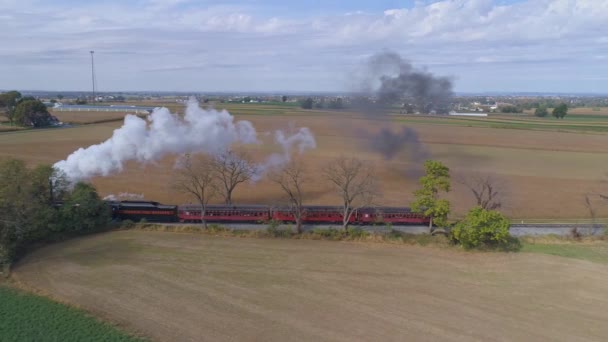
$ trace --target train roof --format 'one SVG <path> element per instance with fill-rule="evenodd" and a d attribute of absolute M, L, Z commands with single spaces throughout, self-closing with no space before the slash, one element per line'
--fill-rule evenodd
<path fill-rule="evenodd" d="M 242 210 L 247 211 L 270 210 L 292 210 L 292 208 L 287 206 L 278 206 L 256 205 L 227 205 L 216 204 L 212 205 L 208 205 L 206 210 Z M 379 206 L 377 207 L 369 207 L 359 208 L 358 210 L 363 212 L 378 211 L 384 212 L 405 213 L 413 212 L 410 207 L 393 207 Z M 344 207 L 338 206 L 307 205 L 303 206 L 306 210 L 319 211 L 342 211 Z M 180 205 L 177 207 L 181 210 L 200 210 L 201 206 L 193 204 L 188 204 L 186 205 Z"/>
<path fill-rule="evenodd" d="M 207 210 L 239 210 L 252 211 L 269 210 L 270 207 L 265 205 L 217 205 L 207 205 Z M 183 205 L 177 206 L 181 210 L 200 210 L 202 206 L 193 204 L 189 204 L 187 205 Z"/>
<path fill-rule="evenodd" d="M 379 206 L 377 207 L 366 207 L 358 209 L 360 211 L 365 212 L 374 211 L 378 211 L 386 213 L 392 212 L 393 213 L 408 213 L 412 212 L 411 208 L 407 207 L 389 207 Z"/>
<path fill-rule="evenodd" d="M 363 212 L 368 212 L 372 211 L 375 212 L 379 211 L 384 212 L 390 212 L 407 213 L 411 212 L 411 209 L 407 207 L 389 207 L 380 206 L 376 207 L 369 207 L 359 208 L 356 210 Z M 330 211 L 342 211 L 344 207 L 340 206 L 303 206 L 303 208 L 307 210 Z M 291 207 L 284 206 L 282 207 L 273 207 L 274 210 L 292 210 Z"/>
<path fill-rule="evenodd" d="M 132 201 L 131 201 L 122 201 L 118 203 L 121 208 L 148 208 L 169 209 L 174 209 L 177 207 L 174 205 L 167 205 L 161 204 L 157 202 Z"/>

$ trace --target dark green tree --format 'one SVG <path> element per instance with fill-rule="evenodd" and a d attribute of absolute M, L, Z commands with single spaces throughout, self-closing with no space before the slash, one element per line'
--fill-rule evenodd
<path fill-rule="evenodd" d="M 511 105 L 507 105 L 507 106 L 500 107 L 500 111 L 503 113 L 522 113 L 523 111 L 522 109 L 516 106 Z"/>
<path fill-rule="evenodd" d="M 288 98 L 287 97 L 286 95 L 283 95 L 281 99 L 282 99 L 282 102 L 286 102 Z"/>
<path fill-rule="evenodd" d="M 40 166 L 32 170 L 28 169 L 23 161 L 14 159 L 7 159 L 0 162 L 0 210 L 1 214 L 0 219 L 0 263 L 4 261 L 10 261 L 17 250 L 28 242 L 40 240 L 45 237 L 48 233 L 56 228 L 58 216 L 52 202 L 50 193 L 51 183 L 49 179 L 53 180 L 60 193 L 65 192 L 65 182 L 51 166 Z"/>
<path fill-rule="evenodd" d="M 21 98 L 22 96 L 20 92 L 16 91 L 11 91 L 4 93 L 0 94 L 0 109 L 4 112 L 2 114 L 8 118 L 12 126 L 13 122 L 14 111 L 15 107 Z"/>
<path fill-rule="evenodd" d="M 88 232 L 100 230 L 109 224 L 111 218 L 109 209 L 104 202 L 99 196 L 95 188 L 89 184 L 80 182 L 76 184 L 74 188 L 63 203 L 60 210 L 62 231 L 71 232 Z"/>
<path fill-rule="evenodd" d="M 58 233 L 60 238 L 66 233 L 94 231 L 105 227 L 110 220 L 110 212 L 104 202 L 100 200 L 94 188 L 87 184 L 78 184 L 69 192 L 68 183 L 62 174 L 49 165 L 42 165 L 32 169 L 28 169 L 25 163 L 20 160 L 9 158 L 0 161 L 0 267 L 4 267 L 11 262 L 16 254 L 33 242 L 45 241 Z M 57 200 L 65 200 L 59 207 Z"/>
<path fill-rule="evenodd" d="M 15 107 L 14 112 L 13 119 L 16 124 L 23 126 L 42 127 L 51 125 L 55 121 L 48 111 L 46 106 L 40 100 L 34 100 L 29 99 L 22 101 Z"/>
<path fill-rule="evenodd" d="M 559 119 L 563 119 L 567 114 L 568 110 L 568 107 L 566 103 L 561 103 L 553 109 L 552 115 L 557 118 Z"/>
<path fill-rule="evenodd" d="M 0 265 L 8 265 L 14 256 L 16 248 L 23 237 L 22 231 L 26 226 L 26 222 L 27 214 L 24 209 L 27 202 L 26 196 L 27 192 L 26 186 L 28 177 L 27 172 L 27 168 L 24 162 L 10 158 L 5 160 L 0 161 L 0 211 L 2 214 L 0 217 Z"/>
<path fill-rule="evenodd" d="M 548 115 L 548 111 L 546 107 L 543 105 L 541 105 L 535 109 L 535 111 L 534 115 L 538 117 L 545 117 Z"/>
<path fill-rule="evenodd" d="M 313 107 L 313 100 L 312 98 L 308 98 L 301 102 L 301 108 L 306 109 L 312 109 Z"/>
<path fill-rule="evenodd" d="M 331 109 L 342 109 L 344 108 L 343 99 L 341 98 L 336 98 L 338 99 L 331 100 L 329 103 L 328 107 Z"/>
<path fill-rule="evenodd" d="M 420 178 L 419 182 L 423 188 L 414 191 L 415 200 L 412 204 L 412 211 L 422 213 L 430 218 L 429 227 L 429 231 L 432 231 L 432 227 L 433 223 L 441 228 L 447 226 L 447 217 L 450 211 L 450 204 L 448 200 L 439 198 L 439 192 L 450 192 L 451 186 L 449 168 L 438 161 L 431 160 L 427 160 L 424 165 L 425 169 L 425 175 Z"/>

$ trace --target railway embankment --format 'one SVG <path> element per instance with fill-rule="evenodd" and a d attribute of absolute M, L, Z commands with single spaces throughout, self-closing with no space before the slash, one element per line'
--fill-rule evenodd
<path fill-rule="evenodd" d="M 512 224 L 510 228 L 510 234 L 517 237 L 528 236 L 544 236 L 548 235 L 565 236 L 579 235 L 582 236 L 599 236 L 605 234 L 607 227 L 603 224 L 583 224 L 567 223 L 563 224 L 547 223 L 535 223 L 533 224 Z M 393 230 L 411 234 L 424 234 L 429 232 L 428 226 L 424 225 L 407 225 L 403 226 L 397 225 L 393 226 L 387 225 L 357 225 L 356 227 L 372 233 L 387 233 Z M 222 223 L 221 226 L 229 229 L 240 230 L 264 230 L 268 228 L 268 224 L 230 223 Z M 343 229 L 338 225 L 303 225 L 303 232 L 311 231 L 315 229 Z M 280 225 L 280 228 L 288 228 L 294 226 L 287 224 L 285 225 Z M 191 223 L 188 225 L 197 225 Z M 162 224 L 165 225 L 173 225 L 171 224 Z M 182 225 L 177 223 L 174 225 Z"/>

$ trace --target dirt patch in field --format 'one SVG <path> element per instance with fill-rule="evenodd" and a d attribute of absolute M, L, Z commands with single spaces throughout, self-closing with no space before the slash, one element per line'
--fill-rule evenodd
<path fill-rule="evenodd" d="M 289 341 L 317 340 L 350 341 L 356 340 L 381 341 L 424 340 L 432 341 L 545 340 L 549 341 L 604 340 L 608 333 L 605 317 L 608 297 L 605 287 L 608 276 L 608 266 L 590 262 L 533 254 L 466 253 L 447 249 L 318 241 L 218 238 L 193 234 L 130 232 L 115 232 L 75 240 L 47 247 L 27 256 L 15 269 L 17 279 L 26 285 L 88 310 L 160 341 L 232 341 L 236 340 Z"/>

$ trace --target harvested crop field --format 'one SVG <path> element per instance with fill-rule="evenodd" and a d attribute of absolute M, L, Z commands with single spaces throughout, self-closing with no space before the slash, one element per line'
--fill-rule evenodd
<path fill-rule="evenodd" d="M 81 238 L 43 248 L 25 257 L 15 269 L 16 280 L 66 302 L 74 304 L 137 332 L 142 332 L 159 341 L 212 341 L 245 340 L 278 341 L 318 340 L 351 341 L 356 340 L 379 341 L 425 340 L 432 341 L 545 340 L 549 341 L 604 340 L 608 334 L 605 318 L 608 296 L 605 287 L 608 276 L 608 265 L 537 254 L 464 253 L 453 249 L 427 248 L 399 245 L 298 240 L 277 240 L 213 237 L 199 234 L 122 231 Z"/>
<path fill-rule="evenodd" d="M 117 112 L 93 111 L 89 112 L 85 111 L 65 111 L 51 110 L 51 114 L 59 119 L 60 122 L 67 123 L 84 124 L 101 122 L 112 121 L 121 121 L 125 117 L 126 113 L 122 112 Z"/>
<path fill-rule="evenodd" d="M 503 202 L 502 210 L 513 219 L 533 219 L 589 218 L 589 210 L 584 201 L 585 193 L 608 192 L 608 184 L 604 183 L 608 169 L 608 133 L 576 133 L 442 125 L 430 120 L 415 122 L 398 119 L 380 122 L 346 112 L 303 111 L 292 107 L 242 105 L 232 104 L 230 108 L 239 120 L 250 120 L 268 144 L 246 147 L 257 159 L 262 160 L 271 152 L 279 150 L 267 133 L 293 125 L 309 127 L 316 136 L 318 147 L 302 156 L 314 181 L 306 188 L 307 195 L 306 202 L 312 204 L 339 204 L 337 197 L 322 180 L 320 171 L 332 158 L 342 155 L 359 157 L 375 164 L 383 195 L 379 202 L 388 205 L 407 205 L 412 199 L 412 193 L 416 188 L 422 160 L 412 160 L 411 153 L 403 152 L 391 160 L 385 160 L 379 154 L 371 152 L 369 135 L 387 124 L 397 131 L 404 126 L 414 129 L 418 135 L 422 148 L 428 151 L 428 157 L 443 161 L 450 167 L 455 179 L 474 173 L 492 174 L 502 186 Z M 32 163 L 52 163 L 65 158 L 76 149 L 100 142 L 110 137 L 114 129 L 120 127 L 120 121 L 63 129 L 35 130 L 0 134 L 0 156 L 16 156 Z M 173 191 L 170 186 L 175 156 L 169 156 L 156 164 L 146 165 L 128 164 L 122 173 L 92 180 L 103 196 L 122 193 L 143 194 L 146 199 L 169 203 L 187 203 L 193 200 Z M 275 184 L 266 179 L 254 184 L 244 184 L 235 190 L 235 200 L 240 203 L 276 204 L 283 200 L 282 194 Z M 456 216 L 461 216 L 473 203 L 473 196 L 460 184 L 455 182 L 450 196 Z M 598 200 L 593 202 L 595 212 L 598 217 L 608 217 L 608 206 Z"/>

